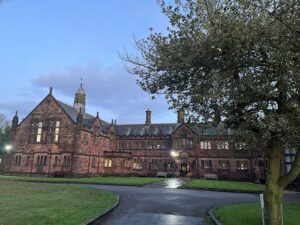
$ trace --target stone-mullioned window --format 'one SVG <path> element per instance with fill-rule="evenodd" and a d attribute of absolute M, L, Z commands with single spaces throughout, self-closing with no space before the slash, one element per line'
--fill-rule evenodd
<path fill-rule="evenodd" d="M 92 168 L 96 168 L 96 163 L 97 161 L 95 157 L 93 157 L 92 160 Z"/>
<path fill-rule="evenodd" d="M 219 170 L 229 170 L 230 169 L 230 165 L 229 160 L 219 160 Z"/>
<path fill-rule="evenodd" d="M 203 149 L 211 149 L 211 142 L 209 141 L 201 141 L 200 144 L 200 148 Z"/>
<path fill-rule="evenodd" d="M 217 144 L 217 149 L 229 149 L 229 145 L 228 141 L 218 141 Z"/>
<path fill-rule="evenodd" d="M 246 160 L 238 160 L 237 163 L 237 170 L 239 171 L 243 171 L 248 170 L 249 164 L 248 166 L 248 161 Z"/>
<path fill-rule="evenodd" d="M 65 166 L 70 166 L 71 164 L 71 156 L 69 155 L 64 155 L 64 159 L 63 164 Z"/>
<path fill-rule="evenodd" d="M 204 169 L 212 169 L 212 160 L 201 160 L 201 168 Z"/>
<path fill-rule="evenodd" d="M 23 156 L 19 155 L 16 155 L 15 158 L 15 165 L 19 166 L 20 164 L 21 166 L 21 157 Z"/>
<path fill-rule="evenodd" d="M 53 120 L 48 122 L 48 130 L 47 128 L 48 135 L 48 139 L 47 141 L 51 143 L 54 142 L 58 142 L 59 140 L 59 136 L 60 132 L 61 122 L 57 120 Z"/>
<path fill-rule="evenodd" d="M 110 159 L 105 159 L 104 163 L 104 167 L 107 168 L 111 168 L 112 166 L 112 160 Z"/>
<path fill-rule="evenodd" d="M 175 142 L 175 147 L 176 149 L 180 149 L 184 148 L 185 149 L 189 149 L 193 148 L 193 139 L 187 138 L 178 138 L 180 139 L 176 139 Z"/>
<path fill-rule="evenodd" d="M 47 164 L 47 156 L 45 155 L 37 155 L 36 164 L 37 165 L 42 165 L 43 166 Z"/>

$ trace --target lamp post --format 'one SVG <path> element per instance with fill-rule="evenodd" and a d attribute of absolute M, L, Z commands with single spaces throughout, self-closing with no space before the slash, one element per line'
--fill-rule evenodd
<path fill-rule="evenodd" d="M 4 164 L 5 162 L 4 168 L 4 172 L 9 172 L 10 170 L 11 159 L 10 158 L 10 152 L 11 152 L 13 148 L 12 144 L 6 144 L 4 147 L 4 153 L 6 153 L 5 155 L 5 159 Z"/>
<path fill-rule="evenodd" d="M 11 144 L 7 144 L 4 146 L 4 150 L 8 153 L 12 150 L 12 145 Z"/>

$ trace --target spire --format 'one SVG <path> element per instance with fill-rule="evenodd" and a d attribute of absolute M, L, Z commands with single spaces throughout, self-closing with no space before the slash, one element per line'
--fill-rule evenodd
<path fill-rule="evenodd" d="M 19 119 L 18 118 L 18 112 L 17 110 L 14 116 L 12 121 L 12 125 L 11 129 L 13 130 L 17 130 L 15 129 L 17 128 Z"/>
<path fill-rule="evenodd" d="M 83 88 L 83 79 L 81 78 L 80 86 L 77 90 L 75 94 L 74 103 L 73 107 L 75 108 L 77 112 L 79 112 L 80 108 L 82 112 L 80 113 L 84 114 L 85 113 L 85 109 L 86 97 L 85 90 Z"/>
<path fill-rule="evenodd" d="M 53 87 L 50 87 L 49 90 L 49 95 L 52 95 L 53 89 Z"/>

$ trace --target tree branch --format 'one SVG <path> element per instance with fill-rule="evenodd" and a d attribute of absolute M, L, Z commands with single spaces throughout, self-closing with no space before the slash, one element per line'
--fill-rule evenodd
<path fill-rule="evenodd" d="M 296 155 L 295 154 L 295 159 L 292 165 L 290 172 L 283 176 L 279 179 L 279 185 L 283 187 L 284 188 L 289 184 L 295 179 L 297 178 L 297 177 L 300 173 L 300 149 L 298 149 Z"/>

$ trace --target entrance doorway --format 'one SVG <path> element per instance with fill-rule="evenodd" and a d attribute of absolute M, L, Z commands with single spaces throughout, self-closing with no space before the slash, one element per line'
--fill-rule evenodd
<path fill-rule="evenodd" d="M 188 174 L 190 169 L 187 163 L 183 162 L 185 163 L 180 164 L 180 176 L 186 176 Z"/>

